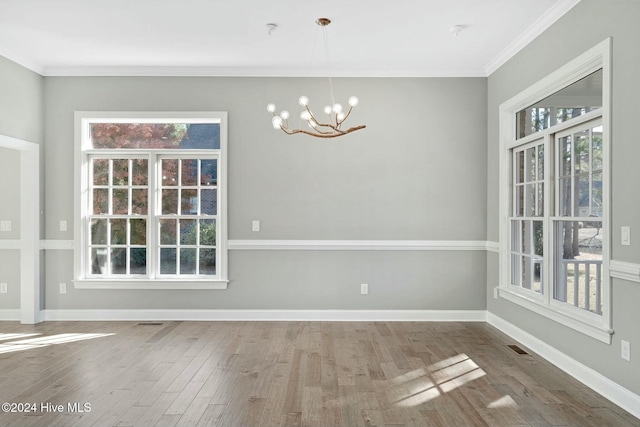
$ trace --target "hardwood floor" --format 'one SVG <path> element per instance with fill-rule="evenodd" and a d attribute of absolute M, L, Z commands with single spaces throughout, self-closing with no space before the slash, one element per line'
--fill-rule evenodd
<path fill-rule="evenodd" d="M 640 421 L 537 356 L 517 353 L 509 344 L 525 348 L 485 323 L 343 322 L 161 322 L 147 325 L 134 322 L 49 322 L 34 326 L 0 321 L 0 402 L 13 402 L 16 410 L 36 409 L 29 413 L 0 413 L 0 426 L 391 426 L 640 426 Z"/>

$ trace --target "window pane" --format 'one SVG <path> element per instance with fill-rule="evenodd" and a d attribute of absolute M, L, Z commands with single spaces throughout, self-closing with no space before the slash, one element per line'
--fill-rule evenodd
<path fill-rule="evenodd" d="M 523 183 L 525 179 L 524 178 L 524 171 L 525 167 L 524 156 L 524 151 L 521 151 L 516 153 L 516 163 L 515 167 L 516 175 L 516 183 Z"/>
<path fill-rule="evenodd" d="M 200 181 L 201 185 L 206 186 L 212 186 L 217 185 L 217 160 L 213 159 L 201 160 L 201 172 Z"/>
<path fill-rule="evenodd" d="M 160 270 L 161 274 L 176 274 L 177 270 L 177 260 L 176 262 L 177 253 L 175 248 L 160 248 Z"/>
<path fill-rule="evenodd" d="M 146 219 L 130 219 L 130 245 L 146 245 Z"/>
<path fill-rule="evenodd" d="M 96 245 L 96 244 L 105 245 L 107 244 L 107 219 L 91 219 L 91 244 Z"/>
<path fill-rule="evenodd" d="M 539 145 L 538 148 L 538 175 L 537 179 L 541 181 L 542 180 L 544 180 L 544 145 Z"/>
<path fill-rule="evenodd" d="M 126 274 L 126 254 L 127 250 L 124 248 L 111 248 L 111 274 Z"/>
<path fill-rule="evenodd" d="M 536 189 L 537 187 L 537 201 L 536 216 L 543 216 L 544 214 L 544 184 L 542 183 L 538 183 Z"/>
<path fill-rule="evenodd" d="M 215 275 L 216 271 L 215 257 L 216 257 L 216 249 L 200 249 L 199 266 L 199 274 Z"/>
<path fill-rule="evenodd" d="M 180 245 L 197 245 L 197 220 L 180 220 Z"/>
<path fill-rule="evenodd" d="M 178 208 L 178 190 L 162 190 L 162 214 L 178 214 L 177 206 Z"/>
<path fill-rule="evenodd" d="M 533 278 L 532 291 L 541 294 L 543 293 L 543 285 L 542 280 L 543 274 L 543 260 L 538 258 L 532 259 L 533 265 Z"/>
<path fill-rule="evenodd" d="M 124 245 L 127 243 L 126 238 L 126 233 L 127 219 L 113 219 L 109 222 L 111 222 L 111 238 L 110 245 Z"/>
<path fill-rule="evenodd" d="M 196 259 L 197 249 L 193 248 L 182 248 L 180 251 L 180 274 L 196 274 Z"/>
<path fill-rule="evenodd" d="M 520 185 L 519 185 L 515 187 L 515 196 L 514 194 L 515 199 L 514 204 L 515 202 L 515 209 L 514 216 L 519 216 L 517 217 L 523 216 L 524 212 L 524 187 Z"/>
<path fill-rule="evenodd" d="M 91 142 L 93 148 L 134 149 L 140 148 L 147 149 L 220 149 L 220 123 L 189 124 L 185 123 L 91 123 Z"/>
<path fill-rule="evenodd" d="M 535 180 L 536 174 L 536 166 L 535 147 L 531 147 L 526 150 L 525 159 L 526 164 L 525 175 L 525 180 L 528 182 Z"/>
<path fill-rule="evenodd" d="M 521 229 L 520 227 L 521 239 L 520 237 L 521 246 L 519 249 L 521 253 L 526 254 L 531 254 L 531 226 L 530 221 L 521 221 Z"/>
<path fill-rule="evenodd" d="M 522 288 L 527 289 L 532 289 L 532 283 L 533 279 L 532 275 L 533 271 L 532 264 L 532 259 L 527 256 L 522 256 Z"/>
<path fill-rule="evenodd" d="M 186 186 L 196 186 L 198 181 L 198 161 L 194 159 L 183 159 L 181 163 L 182 163 L 181 176 L 181 185 Z"/>
<path fill-rule="evenodd" d="M 129 159 L 114 159 L 113 162 L 113 166 L 112 185 L 117 186 L 123 186 L 128 185 L 129 171 Z"/>
<path fill-rule="evenodd" d="M 560 166 L 560 176 L 567 177 L 565 176 L 570 176 L 572 172 L 571 167 L 571 136 L 560 138 L 559 146 Z"/>
<path fill-rule="evenodd" d="M 543 225 L 543 221 L 532 221 L 533 229 L 533 234 L 534 254 L 540 256 L 544 256 L 544 242 Z"/>
<path fill-rule="evenodd" d="M 178 179 L 178 170 L 179 160 L 175 159 L 163 159 L 162 162 L 162 186 L 176 186 L 179 184 Z"/>
<path fill-rule="evenodd" d="M 589 172 L 591 169 L 591 163 L 590 156 L 591 144 L 589 136 L 589 130 L 584 131 L 576 134 L 574 134 L 575 148 L 575 157 L 574 161 L 575 165 L 575 170 L 576 174 Z"/>
<path fill-rule="evenodd" d="M 148 185 L 148 159 L 134 159 L 132 162 L 132 185 L 137 186 L 144 186 Z"/>
<path fill-rule="evenodd" d="M 93 185 L 108 185 L 109 163 L 108 159 L 93 159 Z"/>
<path fill-rule="evenodd" d="M 181 192 L 181 215 L 198 215 L 198 190 L 194 189 L 182 189 Z"/>
<path fill-rule="evenodd" d="M 526 195 L 525 202 L 525 207 L 524 216 L 535 216 L 536 212 L 535 207 L 536 197 L 535 184 L 527 184 L 525 188 Z"/>
<path fill-rule="evenodd" d="M 108 189 L 93 189 L 93 214 L 108 214 Z"/>
<path fill-rule="evenodd" d="M 148 191 L 147 189 L 135 189 L 135 187 L 132 191 L 132 214 L 147 215 L 148 209 L 148 201 L 147 197 Z"/>
<path fill-rule="evenodd" d="M 522 235 L 521 230 L 521 221 L 513 220 L 511 223 L 511 251 L 520 252 L 521 250 L 521 239 Z"/>
<path fill-rule="evenodd" d="M 593 73 L 553 94 L 516 114 L 516 138 L 521 138 L 563 122 L 602 107 L 602 88 L 603 74 L 601 69 Z"/>
<path fill-rule="evenodd" d="M 92 248 L 91 251 L 91 260 L 90 258 L 91 266 L 91 274 L 107 274 L 107 259 L 106 255 L 108 250 L 104 248 Z"/>
<path fill-rule="evenodd" d="M 602 217 L 603 213 L 602 187 L 602 174 L 594 174 L 592 178 L 592 203 L 591 216 Z"/>
<path fill-rule="evenodd" d="M 130 248 L 130 274 L 145 274 L 145 276 L 147 272 L 146 267 L 146 248 Z"/>
<path fill-rule="evenodd" d="M 201 203 L 200 207 L 201 215 L 217 215 L 217 189 L 202 189 L 200 193 L 201 195 L 200 203 Z"/>
<path fill-rule="evenodd" d="M 520 286 L 521 282 L 520 269 L 521 264 L 520 261 L 521 256 L 512 254 L 511 259 L 511 284 L 516 286 Z"/>
<path fill-rule="evenodd" d="M 603 166 L 602 165 L 602 125 L 592 129 L 592 159 L 592 168 L 593 172 L 602 171 Z"/>
<path fill-rule="evenodd" d="M 113 210 L 113 214 L 127 215 L 129 212 L 128 207 L 129 209 L 129 191 L 126 189 L 113 189 L 113 197 L 112 202 Z"/>
<path fill-rule="evenodd" d="M 590 182 L 589 175 L 585 174 L 577 177 L 578 183 L 578 215 L 583 217 L 590 216 Z"/>
<path fill-rule="evenodd" d="M 160 219 L 160 243 L 164 245 L 177 245 L 177 231 L 176 233 L 177 225 L 177 220 L 173 219 Z"/>
<path fill-rule="evenodd" d="M 216 224 L 215 220 L 200 220 L 200 246 L 216 246 Z"/>
<path fill-rule="evenodd" d="M 602 314 L 602 238 L 601 233 L 602 221 L 587 221 L 583 222 L 571 221 L 558 221 L 554 228 L 554 238 L 557 251 L 555 274 L 555 285 L 553 295 L 555 299 L 598 314 Z"/>
<path fill-rule="evenodd" d="M 565 178 L 559 180 L 558 184 L 559 200 L 559 216 L 572 216 L 572 208 L 571 185 L 571 178 Z"/>

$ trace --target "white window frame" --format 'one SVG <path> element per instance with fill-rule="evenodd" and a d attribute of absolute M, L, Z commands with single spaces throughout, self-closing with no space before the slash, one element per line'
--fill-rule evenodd
<path fill-rule="evenodd" d="M 227 267 L 228 262 L 227 221 L 227 112 L 120 112 L 76 111 L 75 116 L 74 211 L 75 209 L 74 233 L 74 287 L 86 289 L 226 289 L 228 284 Z M 151 192 L 157 189 L 157 172 L 149 161 L 149 192 L 150 198 L 148 206 L 147 239 L 148 253 L 151 258 L 149 276 L 140 278 L 133 276 L 118 278 L 91 277 L 86 270 L 88 240 L 87 229 L 88 207 L 89 168 L 91 156 L 100 155 L 106 157 L 114 157 L 113 150 L 104 150 L 94 149 L 86 144 L 90 141 L 90 123 L 110 123 L 108 122 L 133 123 L 220 123 L 220 148 L 211 150 L 190 149 L 186 150 L 169 149 L 165 150 L 155 150 L 154 156 L 159 159 L 175 156 L 194 158 L 217 158 L 218 168 L 217 197 L 218 215 L 216 219 L 216 276 L 196 276 L 182 275 L 178 276 L 156 275 L 154 263 L 159 252 L 155 232 L 148 233 L 153 227 L 157 227 L 157 219 L 152 214 L 156 207 L 151 204 L 160 202 L 158 196 L 152 197 Z M 141 155 L 149 155 L 149 151 L 132 149 L 123 153 L 123 158 Z"/>
<path fill-rule="evenodd" d="M 610 160 L 611 128 L 610 124 L 611 98 L 611 41 L 610 37 L 540 81 L 501 105 L 499 111 L 499 135 L 500 141 L 499 164 L 500 193 L 499 206 L 500 225 L 499 232 L 499 277 L 498 296 L 566 326 L 607 344 L 611 344 L 612 326 L 611 283 L 609 272 L 611 238 L 610 229 Z M 549 212 L 551 191 L 555 183 L 549 180 L 550 173 L 554 166 L 549 148 L 553 135 L 564 130 L 601 116 L 603 128 L 603 226 L 602 231 L 607 240 L 603 244 L 603 285 L 603 313 L 599 315 L 553 300 L 551 282 L 546 280 L 543 295 L 537 296 L 510 285 L 510 255 L 511 229 L 510 218 L 512 211 L 511 191 L 513 187 L 512 149 L 542 138 L 545 144 L 545 222 L 544 229 L 545 237 L 544 256 L 551 256 L 552 229 L 550 219 L 554 213 Z M 559 124 L 551 128 L 516 140 L 516 113 L 602 68 L 603 72 L 603 89 L 602 108 Z M 551 268 L 547 265 L 545 278 L 551 279 Z"/>

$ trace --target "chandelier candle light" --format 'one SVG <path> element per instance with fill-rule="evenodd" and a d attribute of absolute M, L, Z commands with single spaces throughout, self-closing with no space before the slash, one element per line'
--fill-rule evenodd
<path fill-rule="evenodd" d="M 300 119 L 306 121 L 311 130 L 295 129 L 289 128 L 289 119 L 290 115 L 287 110 L 283 110 L 280 114 L 276 114 L 276 108 L 275 104 L 271 103 L 267 105 L 267 111 L 273 114 L 272 123 L 274 129 L 280 129 L 284 132 L 289 135 L 300 133 L 321 138 L 332 138 L 344 135 L 366 127 L 365 125 L 361 125 L 349 128 L 345 130 L 341 129 L 342 124 L 350 115 L 353 108 L 358 105 L 359 100 L 356 96 L 352 96 L 348 99 L 349 109 L 345 112 L 342 105 L 335 102 L 331 77 L 329 74 L 329 80 L 333 105 L 328 105 L 324 107 L 324 112 L 328 117 L 324 121 L 317 118 L 313 113 L 309 107 L 309 100 L 307 96 L 301 96 L 298 101 L 304 109 L 300 114 Z M 327 43 L 326 28 L 331 22 L 328 18 L 319 18 L 316 22 L 323 30 L 325 51 L 327 52 Z"/>

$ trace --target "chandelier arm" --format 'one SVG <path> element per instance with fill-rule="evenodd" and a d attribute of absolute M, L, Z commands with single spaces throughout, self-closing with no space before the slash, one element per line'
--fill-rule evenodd
<path fill-rule="evenodd" d="M 353 107 L 350 106 L 350 107 L 347 113 L 344 118 L 340 121 L 339 120 L 338 126 L 342 124 L 349 116 L 352 111 Z"/>
<path fill-rule="evenodd" d="M 324 127 L 328 127 L 334 130 L 340 130 L 336 128 L 336 125 L 334 125 L 331 123 L 326 124 L 318 121 L 308 106 L 305 106 L 306 109 L 309 113 L 311 117 L 316 124 L 316 125 Z"/>
<path fill-rule="evenodd" d="M 300 129 L 288 130 L 281 128 L 283 131 L 289 135 L 300 133 L 320 138 L 333 138 L 341 136 L 361 129 L 366 128 L 366 125 L 359 125 L 361 126 L 352 127 L 345 131 L 339 131 L 335 133 L 317 133 L 304 130 Z"/>

